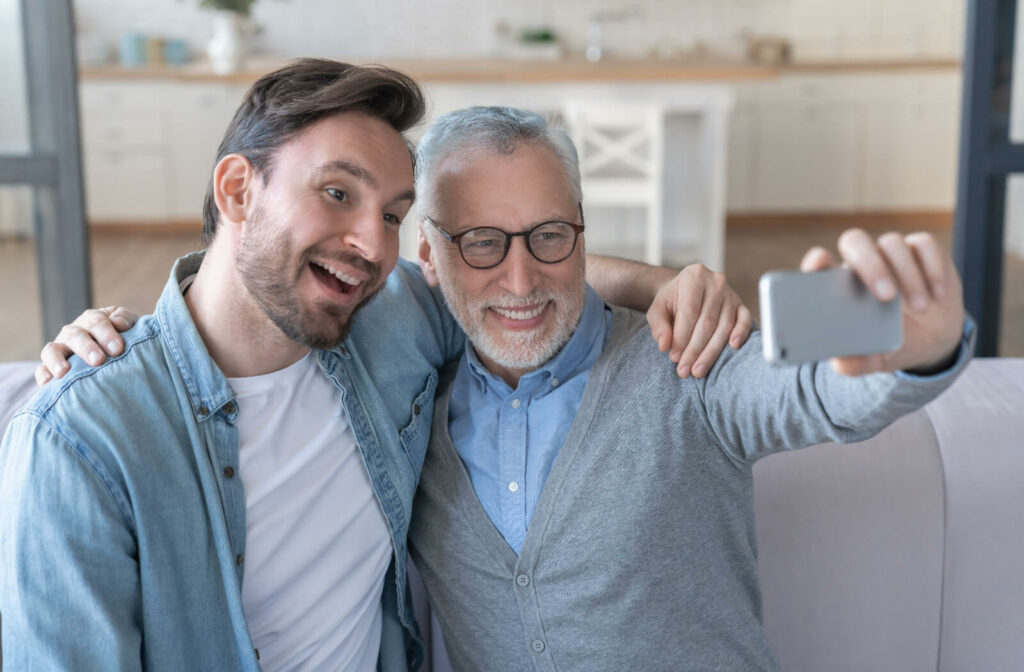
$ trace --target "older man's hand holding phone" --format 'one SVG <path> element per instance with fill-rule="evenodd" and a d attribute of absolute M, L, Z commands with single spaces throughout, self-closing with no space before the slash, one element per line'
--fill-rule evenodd
<path fill-rule="evenodd" d="M 833 368 L 846 375 L 899 370 L 927 373 L 943 369 L 955 354 L 963 332 L 964 314 L 961 281 L 950 256 L 929 233 L 887 233 L 876 240 L 860 229 L 851 229 L 841 234 L 838 247 L 844 268 L 837 268 L 832 254 L 820 247 L 807 251 L 800 266 L 803 273 L 771 273 L 761 277 L 761 310 L 766 359 L 778 365 L 831 358 Z"/>

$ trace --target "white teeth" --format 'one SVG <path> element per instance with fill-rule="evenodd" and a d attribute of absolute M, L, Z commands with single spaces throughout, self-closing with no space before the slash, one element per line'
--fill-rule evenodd
<path fill-rule="evenodd" d="M 546 303 L 529 310 L 503 308 L 495 306 L 491 308 L 499 314 L 509 319 L 522 320 L 528 320 L 540 315 L 543 311 L 547 304 Z"/>
<path fill-rule="evenodd" d="M 355 286 L 361 284 L 362 281 L 356 278 L 323 263 L 314 261 L 313 263 L 326 270 L 343 283 Z"/>

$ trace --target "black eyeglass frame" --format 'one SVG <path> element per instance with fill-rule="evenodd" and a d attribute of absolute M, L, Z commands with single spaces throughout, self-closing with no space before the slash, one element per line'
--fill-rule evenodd
<path fill-rule="evenodd" d="M 512 239 L 516 237 L 523 237 L 527 249 L 533 258 L 543 264 L 555 264 L 563 262 L 573 254 L 580 234 L 585 230 L 585 225 L 581 202 L 578 207 L 581 223 L 577 224 L 558 220 L 552 220 L 539 223 L 527 230 L 515 233 L 510 233 L 496 227 L 491 226 L 475 227 L 457 234 L 451 234 L 444 229 L 431 217 L 424 215 L 424 219 L 442 234 L 448 242 L 454 244 L 460 252 L 460 256 L 467 265 L 478 270 L 485 270 L 497 267 L 505 260 L 511 247 Z M 572 245 L 567 254 L 559 260 L 547 261 L 539 258 L 534 251 L 530 243 L 530 237 L 537 229 L 550 224 L 564 224 L 570 226 L 575 233 Z M 501 232 L 505 237 L 505 243 L 503 252 L 499 260 L 492 264 L 485 266 L 477 266 L 467 260 L 460 242 L 465 235 L 483 229 L 487 229 Z"/>

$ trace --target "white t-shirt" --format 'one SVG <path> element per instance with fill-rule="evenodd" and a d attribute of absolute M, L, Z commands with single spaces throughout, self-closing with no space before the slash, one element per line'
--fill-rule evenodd
<path fill-rule="evenodd" d="M 375 670 L 378 657 L 382 622 L 381 601 L 383 582 L 392 553 L 388 527 L 373 491 L 338 390 L 319 369 L 313 352 L 289 367 L 263 376 L 228 379 L 238 398 L 239 471 L 246 493 L 246 545 L 242 600 L 248 628 L 264 670 Z"/>

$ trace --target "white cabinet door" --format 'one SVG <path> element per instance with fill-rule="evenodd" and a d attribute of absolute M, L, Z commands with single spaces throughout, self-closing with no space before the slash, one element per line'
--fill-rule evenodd
<path fill-rule="evenodd" d="M 143 222 L 148 221 L 165 221 L 169 213 L 168 191 L 167 185 L 171 178 L 165 155 L 162 151 L 93 149 L 84 153 L 85 179 L 88 218 L 92 221 L 112 222 L 121 221 Z"/>
<path fill-rule="evenodd" d="M 227 127 L 244 94 L 245 87 L 213 83 L 180 83 L 174 85 L 173 93 L 176 103 L 170 118 L 170 127 L 174 142 L 169 145 L 169 160 L 174 176 L 170 197 L 172 216 L 177 219 L 201 219 L 203 201 L 212 171 L 218 148 Z"/>
<path fill-rule="evenodd" d="M 753 207 L 760 211 L 853 211 L 860 204 L 861 144 L 864 117 L 858 106 L 846 103 L 797 102 L 792 104 L 773 103 L 764 105 L 759 112 L 753 181 Z"/>
<path fill-rule="evenodd" d="M 905 81 L 900 91 L 868 108 L 867 157 L 864 179 L 866 207 L 877 210 L 952 209 L 955 199 L 960 112 L 958 78 L 953 79 Z"/>
<path fill-rule="evenodd" d="M 152 221 L 166 221 L 170 214 L 168 194 L 174 176 L 167 162 L 167 145 L 172 140 L 168 130 L 166 84 L 149 82 L 82 82 L 80 94 L 87 212 L 90 220 L 106 222 L 123 221 L 139 222 Z"/>

